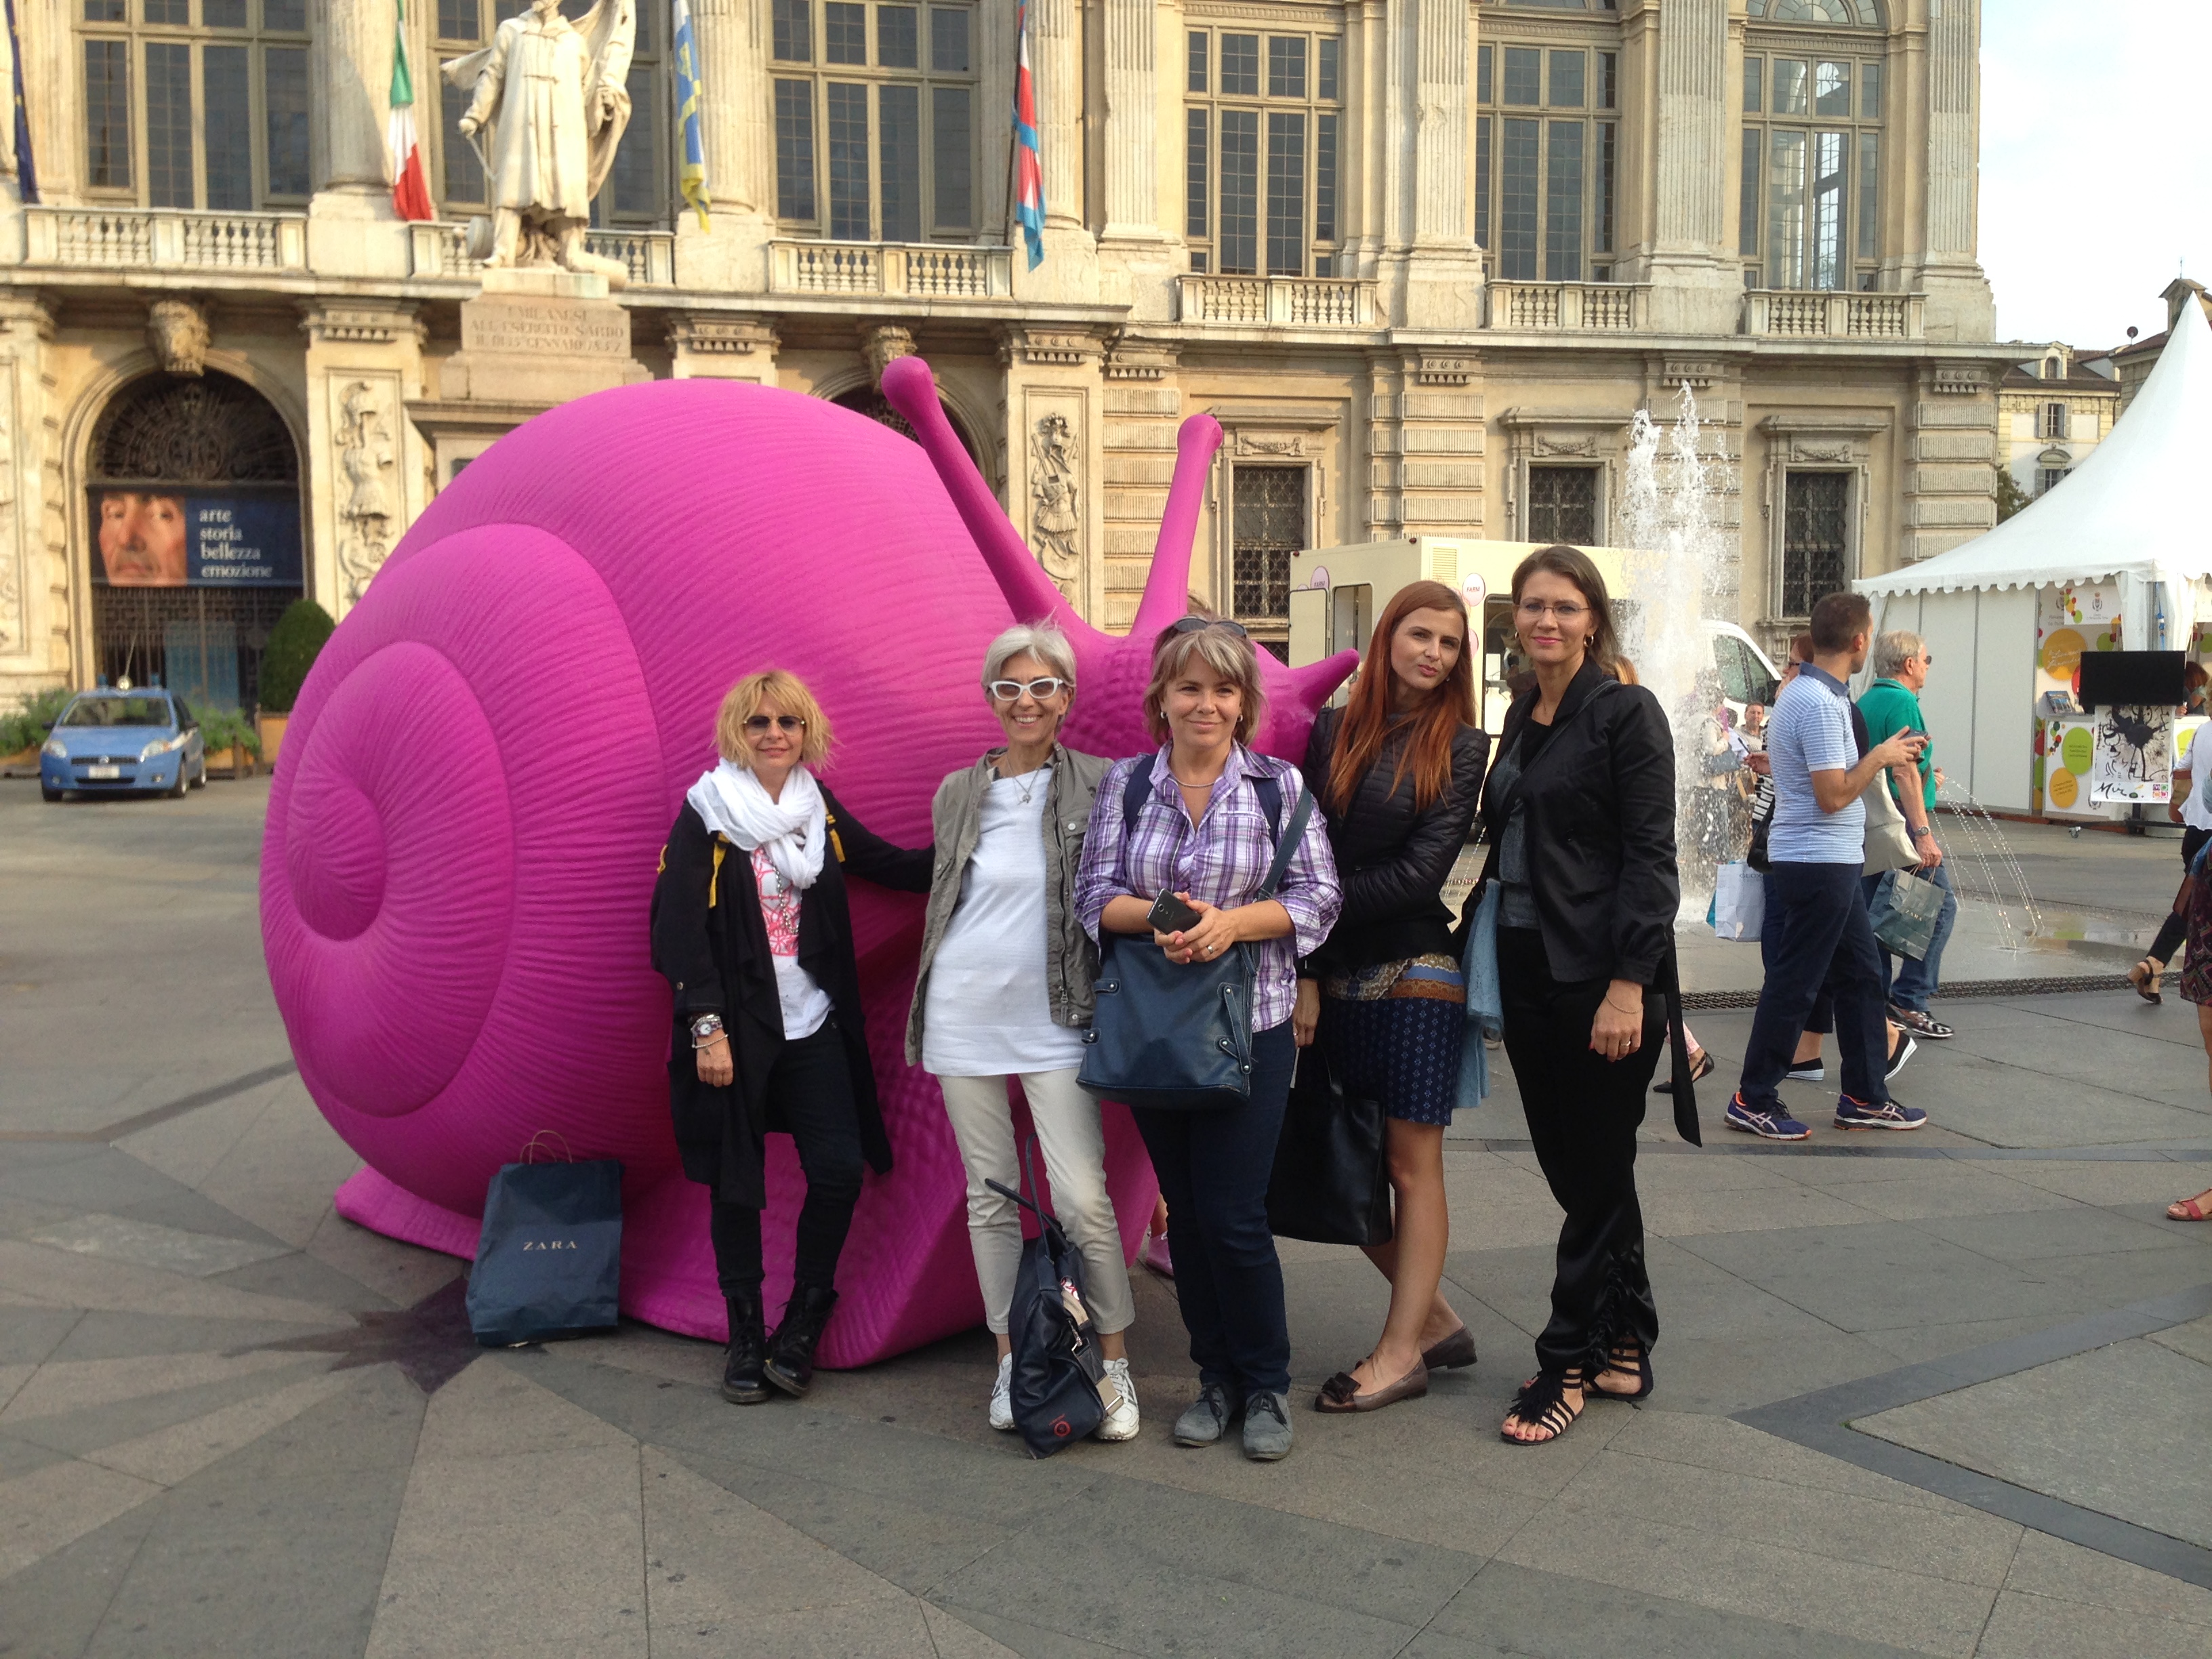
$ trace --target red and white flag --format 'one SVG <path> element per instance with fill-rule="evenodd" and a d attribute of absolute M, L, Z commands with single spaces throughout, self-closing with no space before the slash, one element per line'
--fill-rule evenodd
<path fill-rule="evenodd" d="M 414 91 L 404 40 L 404 0 L 398 0 L 387 139 L 395 208 L 401 219 L 425 222 L 435 218 L 416 122 Z"/>

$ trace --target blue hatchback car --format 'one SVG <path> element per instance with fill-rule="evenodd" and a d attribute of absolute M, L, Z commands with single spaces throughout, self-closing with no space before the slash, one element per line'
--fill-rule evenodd
<path fill-rule="evenodd" d="M 61 800 L 66 793 L 167 793 L 180 799 L 189 788 L 206 783 L 205 747 L 198 723 L 180 696 L 158 688 L 121 691 L 104 689 L 81 694 L 66 707 L 40 751 L 42 798 L 50 802 Z"/>

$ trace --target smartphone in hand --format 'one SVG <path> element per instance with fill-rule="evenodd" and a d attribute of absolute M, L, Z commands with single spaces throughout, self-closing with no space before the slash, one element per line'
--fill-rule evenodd
<path fill-rule="evenodd" d="M 1148 921 L 1156 932 L 1168 933 L 1188 931 L 1196 927 L 1202 918 L 1201 913 L 1171 890 L 1164 890 L 1158 895 L 1148 915 Z"/>

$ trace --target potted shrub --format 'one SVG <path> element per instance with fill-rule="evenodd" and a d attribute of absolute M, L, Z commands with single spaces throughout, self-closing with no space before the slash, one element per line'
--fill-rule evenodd
<path fill-rule="evenodd" d="M 318 654 L 336 628 L 330 614 L 313 600 L 303 599 L 289 606 L 272 629 L 263 654 L 260 671 L 258 727 L 258 753 L 272 768 L 276 763 L 290 712 Z"/>
<path fill-rule="evenodd" d="M 40 749 L 73 695 L 67 688 L 57 687 L 39 692 L 27 699 L 21 709 L 0 716 L 0 774 L 12 773 L 18 767 L 36 772 Z"/>
<path fill-rule="evenodd" d="M 236 710 L 202 710 L 198 720 L 206 752 L 205 763 L 209 774 L 223 770 L 233 779 L 252 775 L 261 744 L 254 726 Z"/>

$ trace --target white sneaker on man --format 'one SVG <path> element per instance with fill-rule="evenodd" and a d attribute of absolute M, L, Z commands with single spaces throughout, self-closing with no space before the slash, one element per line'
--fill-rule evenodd
<path fill-rule="evenodd" d="M 1139 1406 L 1127 1358 L 1103 1362 L 1104 1376 L 1101 1394 L 1107 1405 L 1106 1415 L 1094 1437 L 1105 1442 L 1124 1442 L 1136 1437 L 1139 1429 Z"/>
<path fill-rule="evenodd" d="M 1000 1358 L 989 1402 L 989 1424 L 994 1430 L 1012 1432 L 1016 1427 L 1011 1405 L 1010 1389 L 1012 1358 L 1010 1353 Z"/>

